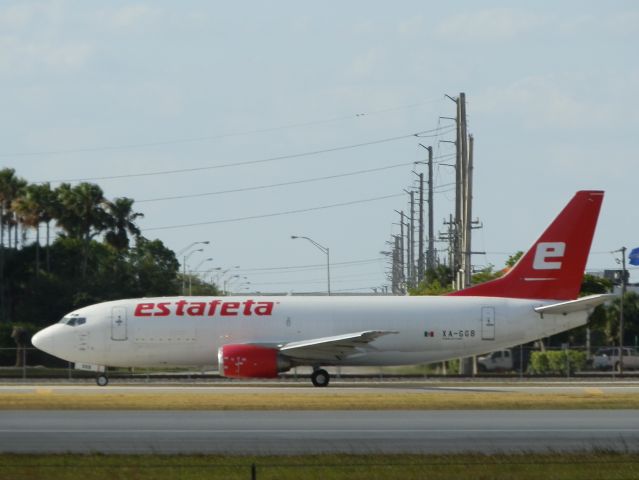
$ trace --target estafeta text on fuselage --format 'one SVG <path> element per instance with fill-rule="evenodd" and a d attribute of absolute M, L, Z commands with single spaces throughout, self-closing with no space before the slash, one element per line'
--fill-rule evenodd
<path fill-rule="evenodd" d="M 260 316 L 268 316 L 272 315 L 275 302 L 271 301 L 257 301 L 250 299 L 239 301 L 225 301 L 218 299 L 214 299 L 207 301 L 190 301 L 182 299 L 175 301 L 170 301 L 139 303 L 135 306 L 134 316 L 139 317 L 160 317 L 173 315 L 176 316 L 236 316 L 240 315 L 247 316 L 255 315 Z"/>

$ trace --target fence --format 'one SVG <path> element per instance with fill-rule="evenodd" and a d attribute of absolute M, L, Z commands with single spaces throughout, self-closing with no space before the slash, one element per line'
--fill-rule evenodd
<path fill-rule="evenodd" d="M 529 347 L 516 347 L 512 349 L 494 352 L 485 356 L 476 357 L 472 371 L 464 375 L 459 375 L 459 360 L 422 365 L 395 367 L 333 367 L 327 369 L 335 379 L 374 379 L 378 380 L 402 378 L 409 379 L 471 377 L 505 377 L 516 378 L 592 376 L 596 377 L 619 376 L 615 370 L 616 364 L 612 358 L 611 368 L 595 368 L 602 366 L 601 357 L 592 354 L 602 350 L 609 350 L 615 347 L 592 347 L 590 356 L 584 348 L 547 348 L 545 352 Z M 75 369 L 73 364 L 51 356 L 34 348 L 0 348 L 0 380 L 17 379 L 25 380 L 36 379 L 55 379 L 68 380 L 93 378 L 95 373 Z M 113 378 L 146 380 L 157 379 L 194 380 L 211 380 L 220 378 L 213 369 L 199 370 L 181 368 L 165 369 L 124 369 L 109 369 L 109 376 Z M 624 358 L 624 375 L 635 376 L 639 375 L 639 356 L 633 348 L 628 350 L 635 355 Z M 281 379 L 291 381 L 307 381 L 307 377 L 310 373 L 310 367 L 300 367 L 280 376 Z"/>

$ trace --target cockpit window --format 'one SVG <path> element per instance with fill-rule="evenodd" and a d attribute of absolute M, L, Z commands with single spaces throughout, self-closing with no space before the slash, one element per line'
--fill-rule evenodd
<path fill-rule="evenodd" d="M 70 317 L 65 317 L 61 319 L 58 323 L 65 324 L 74 327 L 74 326 L 78 326 L 86 323 L 86 318 L 82 317 L 74 316 Z"/>

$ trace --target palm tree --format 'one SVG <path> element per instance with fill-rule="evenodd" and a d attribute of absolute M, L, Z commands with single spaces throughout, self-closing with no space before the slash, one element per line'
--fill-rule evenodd
<path fill-rule="evenodd" d="M 64 183 L 55 191 L 60 204 L 57 219 L 57 225 L 64 229 L 69 237 L 83 240 L 83 254 L 82 277 L 86 276 L 89 246 L 92 239 L 106 228 L 107 215 L 104 208 L 106 202 L 102 190 L 98 185 L 87 183 L 81 183 L 72 188 L 70 184 Z"/>
<path fill-rule="evenodd" d="M 5 320 L 7 317 L 7 299 L 5 296 L 5 287 L 4 276 L 5 248 L 4 241 L 5 225 L 8 225 L 8 245 L 11 249 L 11 227 L 16 224 L 16 247 L 17 245 L 17 224 L 15 221 L 14 214 L 11 209 L 12 203 L 26 184 L 24 180 L 15 176 L 15 169 L 5 168 L 0 171 L 0 320 Z"/>
<path fill-rule="evenodd" d="M 40 186 L 33 184 L 25 187 L 21 195 L 12 201 L 12 208 L 15 213 L 17 219 L 27 228 L 34 228 L 36 232 L 36 276 L 38 275 L 40 267 L 40 255 L 39 248 L 40 244 L 39 225 L 41 222 L 41 203 L 39 198 Z"/>
<path fill-rule="evenodd" d="M 46 266 L 47 272 L 50 272 L 50 223 L 58 214 L 60 210 L 56 192 L 52 190 L 50 184 L 48 182 L 39 185 L 38 199 L 39 199 L 41 211 L 40 210 L 41 219 L 46 225 Z"/>
<path fill-rule="evenodd" d="M 17 232 L 18 223 L 13 210 L 12 205 L 15 199 L 19 196 L 21 191 L 26 187 L 27 183 L 24 179 L 15 176 L 15 170 L 10 168 L 0 169 L 0 244 L 4 245 L 4 235 L 5 225 L 8 225 L 8 245 L 11 249 L 12 234 L 11 229 L 15 227 L 15 245 L 17 248 L 18 230 Z"/>
<path fill-rule="evenodd" d="M 122 197 L 106 203 L 106 209 L 108 216 L 106 220 L 108 228 L 105 239 L 107 243 L 114 247 L 117 251 L 123 251 L 129 248 L 129 233 L 137 238 L 140 236 L 141 232 L 135 222 L 139 218 L 144 216 L 142 213 L 134 212 L 132 208 L 134 201 L 133 199 Z"/>

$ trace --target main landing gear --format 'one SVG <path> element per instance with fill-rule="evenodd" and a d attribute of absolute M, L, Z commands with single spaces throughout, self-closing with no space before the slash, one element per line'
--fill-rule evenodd
<path fill-rule="evenodd" d="M 107 386 L 109 382 L 109 381 L 108 377 L 104 374 L 99 374 L 96 378 L 96 384 L 101 387 Z"/>
<path fill-rule="evenodd" d="M 318 368 L 313 371 L 311 378 L 312 382 L 315 387 L 325 387 L 329 384 L 330 376 L 326 370 Z"/>

